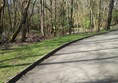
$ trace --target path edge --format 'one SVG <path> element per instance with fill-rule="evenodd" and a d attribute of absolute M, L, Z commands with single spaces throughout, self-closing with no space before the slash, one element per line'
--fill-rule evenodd
<path fill-rule="evenodd" d="M 38 60 L 34 62 L 23 70 L 19 73 L 13 77 L 9 80 L 7 80 L 9 81 L 5 83 L 15 83 L 16 82 L 23 76 L 28 72 L 38 65 L 39 64 L 45 60 L 53 55 L 58 51 L 67 46 L 78 41 L 88 38 L 99 35 L 105 34 L 113 31 L 117 31 L 118 29 L 116 29 L 109 31 L 105 32 L 101 32 L 90 35 L 89 35 L 85 37 L 74 40 L 70 42 L 64 44 L 60 46 L 48 53 L 43 56 Z"/>

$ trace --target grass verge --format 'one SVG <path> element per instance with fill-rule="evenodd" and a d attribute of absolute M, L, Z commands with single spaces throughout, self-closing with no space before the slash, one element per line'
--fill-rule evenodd
<path fill-rule="evenodd" d="M 9 50 L 0 50 L 0 83 L 2 83 L 10 79 L 10 78 L 18 73 L 28 66 L 32 63 L 37 60 L 41 57 L 49 52 L 54 49 L 60 46 L 61 45 L 62 45 L 73 40 L 74 40 L 85 37 L 89 35 L 95 34 L 97 33 L 82 33 L 80 34 L 74 34 L 69 36 L 54 38 L 55 39 L 46 40 L 42 42 L 36 43 L 30 45 L 18 46 L 14 46 Z M 107 31 L 101 31 L 102 33 Z"/>

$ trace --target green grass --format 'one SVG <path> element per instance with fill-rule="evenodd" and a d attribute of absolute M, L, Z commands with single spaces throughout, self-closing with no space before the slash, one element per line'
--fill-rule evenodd
<path fill-rule="evenodd" d="M 42 56 L 45 54 L 46 54 L 52 50 L 60 46 L 61 45 L 62 45 L 73 40 L 85 37 L 86 36 L 93 34 L 96 34 L 94 33 L 89 34 L 91 33 L 84 33 L 82 34 L 76 34 L 68 36 L 55 38 L 54 39 L 46 40 L 42 42 L 32 44 L 28 45 L 20 46 L 15 46 L 15 45 L 9 50 L 0 50 L 0 83 L 1 83 L 5 82 L 18 73 L 28 66 L 32 63 L 37 60 Z"/>

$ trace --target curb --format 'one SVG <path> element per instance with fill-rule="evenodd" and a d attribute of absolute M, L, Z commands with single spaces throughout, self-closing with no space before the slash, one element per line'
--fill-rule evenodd
<path fill-rule="evenodd" d="M 40 59 L 33 63 L 22 71 L 8 81 L 7 83 L 15 83 L 16 82 L 24 75 L 29 71 L 32 70 L 32 69 L 43 61 L 51 56 L 61 49 L 73 43 L 84 39 L 89 38 L 93 36 L 105 34 L 110 32 L 118 30 L 118 29 L 114 29 L 116 30 L 106 31 L 108 32 L 102 32 L 90 35 L 79 39 L 74 40 L 70 42 L 60 46 L 50 52 L 42 57 Z"/>

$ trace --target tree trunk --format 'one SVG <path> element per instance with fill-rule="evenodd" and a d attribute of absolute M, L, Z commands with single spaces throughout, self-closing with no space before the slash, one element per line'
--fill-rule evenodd
<path fill-rule="evenodd" d="M 16 4 L 16 0 L 13 0 L 13 8 L 14 6 L 13 13 L 13 25 L 12 26 L 13 30 L 13 34 L 16 27 L 16 23 L 17 19 L 16 21 L 17 13 L 16 9 L 17 11 Z"/>
<path fill-rule="evenodd" d="M 110 26 L 112 19 L 112 13 L 114 6 L 114 0 L 110 0 L 109 9 L 109 11 L 107 21 L 107 25 L 106 30 L 110 30 Z"/>
<path fill-rule="evenodd" d="M 98 25 L 97 32 L 101 31 L 100 30 L 101 22 L 101 10 L 102 0 L 99 0 L 99 4 L 98 17 Z"/>
<path fill-rule="evenodd" d="M 10 10 L 11 9 L 9 5 L 10 5 L 9 2 L 10 1 L 11 4 L 11 2 L 12 1 L 8 0 L 7 0 L 8 8 L 9 21 L 10 27 L 10 31 L 13 32 L 12 23 Z"/>
<path fill-rule="evenodd" d="M 25 8 L 24 8 L 21 20 L 17 30 L 16 31 L 13 35 L 11 39 L 11 42 L 14 42 L 18 34 L 22 28 L 25 23 L 26 25 L 27 12 L 29 8 L 30 2 L 32 0 L 29 0 L 27 4 L 26 2 L 27 5 L 25 5 Z M 22 40 L 23 40 L 23 39 L 22 38 Z"/>
<path fill-rule="evenodd" d="M 57 19 L 57 18 L 56 14 L 57 16 L 56 12 L 57 14 L 56 8 L 57 10 L 56 6 L 57 8 L 56 4 L 57 6 L 57 1 L 55 0 L 55 21 L 54 26 L 55 24 L 54 31 L 54 36 L 55 38 L 57 31 L 57 26 L 56 25 L 57 21 L 56 23 Z"/>
<path fill-rule="evenodd" d="M 27 29 L 28 34 L 30 31 L 29 24 L 30 26 L 32 16 L 33 16 L 35 5 L 37 1 L 38 0 L 34 0 L 32 10 L 30 16 L 29 14 L 29 18 L 27 18 L 27 28 L 26 26 Z"/>
<path fill-rule="evenodd" d="M 42 36 L 46 36 L 44 34 L 44 11 L 43 2 L 45 1 L 41 0 L 40 0 L 41 6 L 41 13 L 40 11 L 41 15 L 41 30 Z"/>
<path fill-rule="evenodd" d="M 5 4 L 5 0 L 0 0 L 0 35 L 2 35 L 3 29 L 3 11 Z"/>
<path fill-rule="evenodd" d="M 27 28 L 26 26 L 28 25 L 24 24 L 22 25 L 23 29 L 21 42 L 24 42 L 26 38 Z"/>
<path fill-rule="evenodd" d="M 53 25 L 53 10 L 52 12 L 53 8 L 53 3 L 52 5 L 53 1 L 54 0 L 50 0 L 51 12 L 50 11 L 51 15 L 51 34 L 55 33 L 54 32 Z"/>
<path fill-rule="evenodd" d="M 64 35 L 65 28 L 64 30 L 65 27 L 64 26 L 65 16 L 67 15 L 63 14 L 63 16 L 62 27 L 63 31 L 62 29 L 62 33 L 63 37 Z M 63 0 L 63 6 L 62 10 L 63 8 L 63 13 L 65 13 L 65 6 L 64 8 L 65 4 L 64 5 L 65 1 L 66 0 Z"/>
<path fill-rule="evenodd" d="M 91 32 L 93 30 L 95 25 L 94 24 L 94 4 L 93 6 L 94 2 L 93 0 L 90 0 L 90 26 Z"/>
<path fill-rule="evenodd" d="M 70 24 L 69 30 L 69 34 L 72 34 L 73 22 L 73 6 L 74 2 L 75 1 L 71 0 L 71 13 L 70 17 L 69 21 L 70 19 L 69 26 Z"/>

